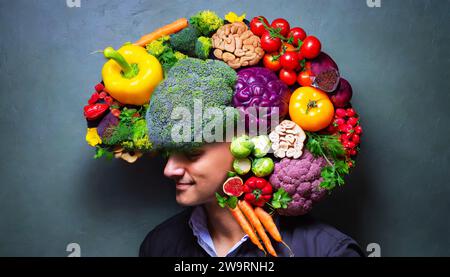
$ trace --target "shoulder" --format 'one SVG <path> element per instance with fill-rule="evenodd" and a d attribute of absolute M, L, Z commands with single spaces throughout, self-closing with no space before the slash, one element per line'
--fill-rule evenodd
<path fill-rule="evenodd" d="M 365 255 L 355 240 L 333 227 L 317 220 L 312 217 L 307 215 L 308 216 L 296 217 L 280 217 L 279 221 L 280 229 L 296 256 L 334 257 L 359 257 Z"/>
<path fill-rule="evenodd" d="M 191 232 L 188 224 L 192 209 L 189 208 L 173 216 L 157 226 L 151 231 L 147 234 L 145 238 L 141 244 L 139 252 L 139 256 L 163 256 L 172 255 L 169 253 L 164 253 L 170 249 L 174 249 L 174 245 L 180 244 L 180 241 L 191 235 Z"/>

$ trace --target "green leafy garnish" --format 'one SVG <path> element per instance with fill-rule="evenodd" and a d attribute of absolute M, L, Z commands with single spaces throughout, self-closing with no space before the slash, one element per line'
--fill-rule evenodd
<path fill-rule="evenodd" d="M 99 159 L 103 157 L 108 158 L 106 159 L 111 160 L 114 156 L 114 154 L 106 148 L 103 148 L 99 146 L 97 146 L 96 149 L 96 153 L 94 157 L 95 159 Z"/>
<path fill-rule="evenodd" d="M 272 197 L 271 205 L 274 209 L 278 209 L 281 208 L 285 209 L 289 206 L 288 205 L 292 200 L 292 198 L 290 196 L 284 189 L 280 188 L 278 191 L 273 194 L 273 199 Z"/>
<path fill-rule="evenodd" d="M 334 160 L 338 159 L 345 155 L 345 150 L 339 139 L 338 135 L 321 135 L 313 133 L 307 132 L 308 140 L 306 147 L 315 157 L 325 155 L 330 158 Z"/>
<path fill-rule="evenodd" d="M 321 175 L 323 179 L 323 182 L 319 185 L 322 187 L 328 190 L 332 190 L 333 189 L 337 186 L 341 186 L 344 184 L 344 180 L 343 176 L 349 173 L 349 167 L 347 163 L 345 161 L 339 160 L 334 163 L 333 166 L 328 166 L 322 169 Z"/>
<path fill-rule="evenodd" d="M 222 208 L 228 207 L 232 209 L 235 209 L 238 201 L 238 198 L 234 196 L 232 197 L 221 196 L 220 194 L 216 192 L 216 198 L 219 206 Z"/>

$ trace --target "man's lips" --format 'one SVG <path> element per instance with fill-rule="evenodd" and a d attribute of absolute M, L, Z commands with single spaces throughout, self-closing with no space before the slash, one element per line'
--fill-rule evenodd
<path fill-rule="evenodd" d="M 195 184 L 193 183 L 183 183 L 179 182 L 177 183 L 176 184 L 176 189 L 179 190 L 185 190 L 189 188 Z"/>

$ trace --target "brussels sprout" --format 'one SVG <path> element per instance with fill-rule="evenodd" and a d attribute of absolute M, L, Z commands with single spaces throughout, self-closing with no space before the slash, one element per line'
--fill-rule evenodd
<path fill-rule="evenodd" d="M 240 159 L 248 157 L 251 154 L 254 147 L 254 143 L 251 141 L 247 135 L 244 135 L 237 138 L 234 138 L 231 144 L 230 148 L 232 155 L 236 158 Z"/>
<path fill-rule="evenodd" d="M 253 155 L 257 158 L 261 158 L 267 155 L 271 148 L 271 142 L 268 136 L 266 135 L 259 135 L 261 136 L 254 137 L 250 140 L 254 143 L 255 146 L 253 150 Z"/>
<path fill-rule="evenodd" d="M 252 165 L 250 159 L 246 158 L 242 158 L 244 159 L 235 159 L 233 162 L 233 168 L 236 173 L 240 175 L 244 175 L 248 173 L 251 169 Z"/>
<path fill-rule="evenodd" d="M 264 157 L 266 158 L 258 158 L 253 161 L 252 168 L 252 172 L 258 177 L 264 177 L 269 175 L 273 172 L 274 168 L 274 163 L 272 159 L 268 157 Z"/>

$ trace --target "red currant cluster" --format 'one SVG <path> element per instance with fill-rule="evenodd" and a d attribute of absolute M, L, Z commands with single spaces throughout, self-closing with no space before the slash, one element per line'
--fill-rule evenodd
<path fill-rule="evenodd" d="M 353 168 L 354 164 L 351 158 L 357 155 L 359 149 L 360 139 L 363 133 L 362 127 L 360 126 L 359 117 L 356 113 L 353 108 L 344 109 L 340 108 L 335 111 L 335 117 L 333 122 L 329 127 L 328 131 L 333 134 L 338 134 L 341 142 L 346 152 L 346 156 L 349 166 Z"/>

